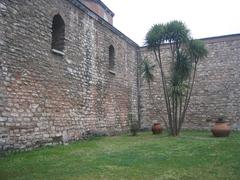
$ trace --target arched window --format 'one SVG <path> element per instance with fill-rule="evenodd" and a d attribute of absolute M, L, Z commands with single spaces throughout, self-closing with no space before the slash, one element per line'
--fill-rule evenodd
<path fill-rule="evenodd" d="M 111 44 L 109 47 L 109 69 L 112 70 L 114 69 L 115 61 L 115 51 L 113 46 Z"/>
<path fill-rule="evenodd" d="M 63 52 L 64 48 L 65 31 L 65 24 L 62 18 L 59 14 L 58 14 L 54 16 L 52 24 L 52 49 L 55 50 Z"/>

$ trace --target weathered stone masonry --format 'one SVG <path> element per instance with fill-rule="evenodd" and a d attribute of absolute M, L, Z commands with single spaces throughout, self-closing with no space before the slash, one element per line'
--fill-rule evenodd
<path fill-rule="evenodd" d="M 146 85 L 140 79 L 138 68 L 145 55 L 151 59 L 152 55 L 145 47 L 141 48 L 135 43 L 111 25 L 113 14 L 102 2 L 98 5 L 99 0 L 94 0 L 90 8 L 100 10 L 96 14 L 85 6 L 83 0 L 0 0 L 0 150 L 19 149 L 34 147 L 51 142 L 78 140 L 92 134 L 114 134 L 129 130 L 129 114 L 141 124 L 141 128 L 150 128 L 154 120 L 161 121 L 156 115 L 150 102 Z M 240 34 L 220 37 L 204 39 L 210 55 L 199 65 L 197 78 L 189 111 L 185 125 L 186 128 L 209 128 L 211 124 L 208 120 L 222 113 L 226 115 L 235 128 L 239 127 L 240 105 Z M 53 19 L 56 15 L 64 21 L 61 25 L 65 30 L 54 36 L 56 41 L 52 44 L 52 33 Z M 108 17 L 108 22 L 98 15 L 105 13 Z M 154 96 L 155 99 L 162 101 L 162 97 Z M 164 55 L 167 57 L 167 50 Z M 57 37 L 60 33 L 62 37 Z"/>
<path fill-rule="evenodd" d="M 121 33 L 77 1 L 72 2 L 67 0 L 19 0 L 2 0 L 0 4 L 0 106 L 0 150 L 26 148 L 50 142 L 58 137 L 62 137 L 63 141 L 76 140 L 93 133 L 110 134 L 128 130 L 128 113 L 137 114 L 137 45 Z M 65 39 L 64 56 L 51 52 L 52 26 L 53 17 L 57 14 L 61 15 L 65 24 Z M 109 45 L 114 47 L 115 60 L 114 71 L 109 71 Z"/>

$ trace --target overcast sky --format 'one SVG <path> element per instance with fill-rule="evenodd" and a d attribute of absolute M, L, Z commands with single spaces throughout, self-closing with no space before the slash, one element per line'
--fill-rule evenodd
<path fill-rule="evenodd" d="M 149 29 L 153 24 L 160 23 L 164 23 L 173 20 L 180 20 L 184 22 L 191 31 L 192 36 L 195 38 L 202 38 L 207 37 L 224 35 L 231 34 L 240 33 L 240 0 L 101 0 L 115 13 L 114 20 L 114 26 L 130 38 L 140 45 L 143 45 L 145 35 Z"/>

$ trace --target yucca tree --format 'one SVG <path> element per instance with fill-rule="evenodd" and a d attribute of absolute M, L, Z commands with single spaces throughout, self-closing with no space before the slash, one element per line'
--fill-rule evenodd
<path fill-rule="evenodd" d="M 167 114 L 168 121 L 165 123 L 171 135 L 176 136 L 178 135 L 180 131 L 185 118 L 186 112 L 188 108 L 196 75 L 197 67 L 199 60 L 200 60 L 207 56 L 207 51 L 205 47 L 203 42 L 199 40 L 194 40 L 189 36 L 189 31 L 183 23 L 179 21 L 172 21 L 165 24 L 157 24 L 152 27 L 149 31 L 146 36 L 146 44 L 149 49 L 154 53 L 154 59 L 160 71 L 160 77 L 162 84 L 162 88 L 164 96 L 166 106 Z M 150 70 L 153 66 L 146 65 L 148 61 L 144 60 L 142 66 L 142 72 L 143 76 L 147 81 L 149 88 L 151 88 L 150 85 L 154 77 Z M 162 46 L 166 47 L 167 45 L 171 56 L 170 59 L 162 56 Z M 166 67 L 163 67 L 163 61 L 170 61 L 170 67 L 168 70 L 170 75 L 166 76 L 165 71 Z"/>

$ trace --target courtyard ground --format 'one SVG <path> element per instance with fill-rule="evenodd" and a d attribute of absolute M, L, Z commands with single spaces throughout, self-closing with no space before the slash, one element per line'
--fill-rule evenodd
<path fill-rule="evenodd" d="M 134 137 L 127 135 L 112 137 L 98 137 L 73 143 L 67 146 L 46 147 L 27 152 L 12 153 L 0 158 L 0 179 L 22 179 L 26 180 L 39 179 L 130 179 L 184 179 L 201 179 L 205 180 L 220 179 L 240 179 L 240 134 L 236 132 L 231 134 L 229 138 L 216 138 L 212 137 L 210 132 L 185 131 L 177 138 L 167 136 L 167 134 L 157 135 L 153 135 L 149 132 L 140 133 L 138 136 Z"/>

